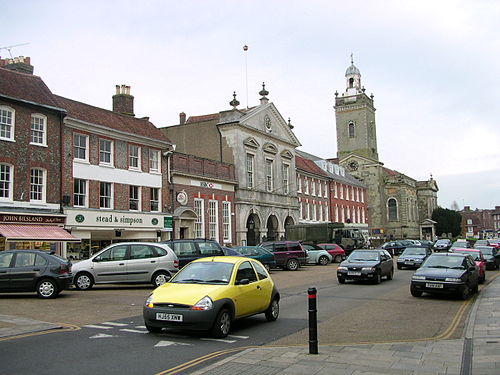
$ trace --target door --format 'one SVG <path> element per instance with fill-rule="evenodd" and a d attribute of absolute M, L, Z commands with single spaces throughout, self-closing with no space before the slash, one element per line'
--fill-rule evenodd
<path fill-rule="evenodd" d="M 36 282 L 42 273 L 44 272 L 48 262 L 45 258 L 29 251 L 17 252 L 14 261 L 14 265 L 10 271 L 10 281 L 12 290 L 26 291 L 30 291 L 34 290 Z"/>
<path fill-rule="evenodd" d="M 14 253 L 0 253 L 0 291 L 9 291 L 11 287 L 10 278 L 10 267 L 12 259 L 13 259 Z"/>
<path fill-rule="evenodd" d="M 96 282 L 124 282 L 128 281 L 126 264 L 126 260 L 128 245 L 117 245 L 107 249 L 92 259 L 94 277 Z"/>
<path fill-rule="evenodd" d="M 126 260 L 126 264 L 128 276 L 128 280 L 132 282 L 148 282 L 151 280 L 153 272 L 157 269 L 159 261 L 158 257 L 152 246 L 141 244 L 132 244 L 130 247 L 130 256 L 128 260 Z"/>
<path fill-rule="evenodd" d="M 239 265 L 235 280 L 235 284 L 238 296 L 235 300 L 235 308 L 237 317 L 248 315 L 261 311 L 263 307 L 263 294 L 264 292 L 260 281 L 258 281 L 256 274 L 250 262 L 246 261 Z M 248 280 L 249 284 L 240 284 L 242 280 Z M 264 303 L 268 303 L 267 299 Z"/>

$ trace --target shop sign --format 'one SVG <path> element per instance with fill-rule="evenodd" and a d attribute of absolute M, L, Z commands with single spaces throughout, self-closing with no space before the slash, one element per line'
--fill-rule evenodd
<path fill-rule="evenodd" d="M 372 234 L 375 235 L 379 235 L 384 234 L 384 229 L 382 228 L 373 228 L 372 230 Z"/>
<path fill-rule="evenodd" d="M 66 225 L 71 226 L 83 227 L 88 226 L 94 226 L 125 229 L 128 228 L 154 228 L 161 229 L 165 215 L 153 214 L 139 214 L 120 212 L 108 212 L 100 210 L 93 211 L 91 210 L 71 210 L 67 209 L 66 212 L 67 216 Z"/>
<path fill-rule="evenodd" d="M 168 231 L 172 231 L 173 225 L 173 217 L 171 216 L 165 216 L 164 219 L 164 229 L 166 229 Z"/>
<path fill-rule="evenodd" d="M 0 222 L 5 223 L 9 223 L 32 224 L 65 224 L 65 217 L 61 216 L 55 216 L 33 215 L 6 214 L 0 214 Z"/>
<path fill-rule="evenodd" d="M 223 188 L 221 184 L 209 182 L 193 180 L 191 180 L 191 185 L 194 186 L 205 188 L 222 190 Z"/>

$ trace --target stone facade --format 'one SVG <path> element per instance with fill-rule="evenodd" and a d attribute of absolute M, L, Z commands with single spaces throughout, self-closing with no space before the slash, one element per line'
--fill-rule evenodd
<path fill-rule="evenodd" d="M 255 245 L 266 239 L 270 240 L 284 238 L 285 225 L 298 223 L 299 208 L 297 199 L 295 165 L 295 149 L 300 143 L 273 103 L 269 102 L 266 96 L 268 92 L 264 89 L 260 92 L 262 96 L 260 105 L 244 110 L 236 109 L 239 104 L 235 98 L 231 103 L 233 109 L 213 115 L 191 117 L 184 123 L 175 126 L 162 128 L 163 132 L 178 146 L 178 150 L 190 154 L 227 163 L 234 163 L 236 180 L 238 181 L 235 206 L 236 220 L 236 245 Z M 204 147 L 199 147 L 201 141 Z"/>
<path fill-rule="evenodd" d="M 368 187 L 368 200 L 369 224 L 372 237 L 384 239 L 389 238 L 426 238 L 431 239 L 435 238 L 434 227 L 431 218 L 433 209 L 437 207 L 437 184 L 432 178 L 427 181 L 418 181 L 402 173 L 387 168 L 378 160 L 374 99 L 373 93 L 368 97 L 365 93 L 365 89 L 361 84 L 361 74 L 351 61 L 351 65 L 346 72 L 346 91 L 340 95 L 336 93 L 335 104 L 338 158 L 338 162 Z"/>

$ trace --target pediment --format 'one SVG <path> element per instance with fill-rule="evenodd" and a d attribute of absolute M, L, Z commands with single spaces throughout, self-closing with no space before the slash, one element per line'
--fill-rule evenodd
<path fill-rule="evenodd" d="M 283 150 L 280 154 L 281 157 L 286 159 L 290 159 L 290 161 L 293 157 L 293 154 L 288 150 Z"/>
<path fill-rule="evenodd" d="M 276 146 L 271 143 L 265 143 L 263 146 L 263 151 L 267 153 L 270 153 L 274 155 L 278 153 L 278 150 Z"/>
<path fill-rule="evenodd" d="M 266 103 L 251 109 L 244 117 L 240 119 L 240 124 L 246 127 L 251 128 L 268 137 L 280 142 L 284 142 L 289 144 L 293 147 L 297 147 L 301 145 L 288 124 L 283 118 L 273 103 Z"/>
<path fill-rule="evenodd" d="M 256 149 L 259 148 L 260 145 L 255 138 L 251 137 L 247 137 L 243 142 L 244 145 L 248 147 Z"/>

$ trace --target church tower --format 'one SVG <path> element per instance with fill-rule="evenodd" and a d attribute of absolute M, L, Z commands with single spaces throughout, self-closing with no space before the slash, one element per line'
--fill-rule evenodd
<path fill-rule="evenodd" d="M 359 70 L 353 63 L 352 53 L 351 56 L 351 64 L 347 69 L 345 74 L 346 80 L 346 91 L 340 95 L 336 91 L 335 96 L 336 132 L 337 140 L 337 156 L 340 162 L 350 154 L 355 154 L 378 162 L 378 157 L 375 118 L 375 110 L 373 102 L 373 94 L 368 97 L 365 93 L 365 89 L 361 84 L 361 74 Z"/>

